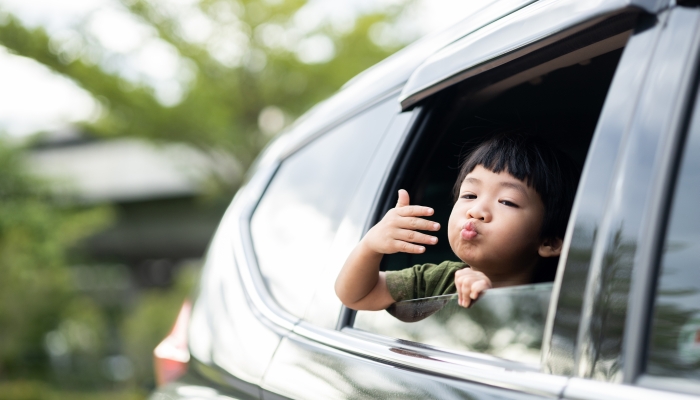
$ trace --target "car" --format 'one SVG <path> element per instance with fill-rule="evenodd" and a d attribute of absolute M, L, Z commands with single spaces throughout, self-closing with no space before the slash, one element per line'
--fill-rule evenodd
<path fill-rule="evenodd" d="M 491 2 L 457 24 L 417 42 L 351 80 L 336 94 L 311 110 L 263 151 L 227 210 L 209 246 L 196 295 L 184 305 L 173 331 L 155 350 L 158 386 L 150 399 L 408 398 L 526 399 L 545 398 L 584 399 L 698 398 L 700 394 L 700 157 L 700 9 L 697 1 L 647 0 L 502 0 Z M 385 311 L 354 311 L 343 306 L 333 291 L 334 281 L 348 254 L 368 229 L 395 204 L 398 188 L 408 189 L 413 203 L 435 208 L 434 220 L 445 223 L 452 205 L 451 191 L 460 160 L 472 145 L 501 127 L 515 125 L 529 126 L 577 163 L 582 171 L 554 281 L 488 290 L 471 309 L 457 306 L 454 295 L 400 302 Z M 394 270 L 429 261 L 453 258 L 443 229 L 438 244 L 420 255 L 398 254 L 384 257 L 382 269 Z"/>

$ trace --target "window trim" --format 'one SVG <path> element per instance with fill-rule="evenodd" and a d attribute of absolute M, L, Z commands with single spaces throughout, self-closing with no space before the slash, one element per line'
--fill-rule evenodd
<path fill-rule="evenodd" d="M 278 157 L 277 161 L 281 163 L 288 158 L 292 156 L 317 139 L 353 118 L 358 116 L 373 107 L 393 97 L 397 97 L 402 87 L 394 87 L 380 95 L 345 113 L 327 123 L 321 128 L 305 136 L 284 150 Z"/>
<path fill-rule="evenodd" d="M 698 393 L 700 393 L 700 382 L 685 378 L 660 377 L 643 374 L 637 378 L 636 383 L 638 386 L 656 390 L 663 390 L 667 392 L 673 392 L 691 395 L 693 398 L 697 399 Z"/>
<path fill-rule="evenodd" d="M 543 373 L 527 364 L 510 361 L 479 353 L 457 354 L 427 346 L 390 338 L 347 327 L 340 331 L 332 331 L 321 329 L 300 320 L 292 332 L 314 342 L 315 346 L 327 346 L 368 359 L 424 373 L 467 381 L 535 395 L 559 398 L 570 378 Z"/>
<path fill-rule="evenodd" d="M 571 378 L 566 388 L 563 393 L 563 399 L 589 400 L 609 399 L 614 400 L 662 399 L 667 400 L 697 400 L 696 396 L 677 393 L 671 393 L 667 391 L 661 391 L 657 389 L 623 384 L 603 382 L 580 378 Z"/>
<path fill-rule="evenodd" d="M 421 101 L 444 89 L 477 75 L 515 61 L 530 61 L 537 65 L 601 40 L 590 41 L 591 37 L 611 35 L 607 31 L 625 26 L 624 19 L 643 10 L 655 12 L 662 8 L 661 3 L 652 7 L 644 1 L 630 0 L 615 0 L 607 2 L 588 2 L 584 0 L 543 0 L 531 4 L 447 46 L 429 58 L 413 72 L 403 89 L 400 99 L 403 110 L 409 109 Z"/>

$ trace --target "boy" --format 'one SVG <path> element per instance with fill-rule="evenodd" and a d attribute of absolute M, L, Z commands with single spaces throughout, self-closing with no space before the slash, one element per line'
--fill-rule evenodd
<path fill-rule="evenodd" d="M 448 223 L 448 237 L 451 248 L 461 262 L 447 261 L 437 264 L 417 265 L 400 271 L 382 272 L 378 270 L 383 255 L 401 252 L 416 254 L 423 253 L 426 245 L 437 243 L 437 237 L 417 231 L 439 231 L 440 224 L 421 218 L 433 215 L 432 208 L 411 205 L 407 191 L 400 190 L 397 206 L 389 211 L 379 223 L 370 229 L 348 257 L 336 281 L 336 294 L 347 307 L 358 310 L 381 310 L 398 301 L 456 293 L 460 306 L 467 307 L 488 288 L 533 283 L 549 260 L 555 262 L 561 251 L 563 238 L 577 183 L 577 173 L 571 162 L 560 153 L 542 143 L 521 134 L 499 134 L 481 144 L 465 160 L 455 185 L 456 200 Z"/>

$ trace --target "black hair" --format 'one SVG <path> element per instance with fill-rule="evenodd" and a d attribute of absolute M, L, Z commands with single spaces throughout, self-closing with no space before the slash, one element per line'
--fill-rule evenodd
<path fill-rule="evenodd" d="M 543 141 L 529 134 L 517 131 L 497 133 L 475 147 L 462 164 L 459 175 L 454 187 L 455 201 L 458 197 L 461 185 L 466 176 L 477 166 L 481 166 L 495 173 L 506 172 L 531 187 L 539 194 L 545 209 L 545 213 L 540 233 L 541 238 L 559 238 L 563 239 L 578 183 L 579 173 L 573 161 L 562 152 L 553 148 Z"/>

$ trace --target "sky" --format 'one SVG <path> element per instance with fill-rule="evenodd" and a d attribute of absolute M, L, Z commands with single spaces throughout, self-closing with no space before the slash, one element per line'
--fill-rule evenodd
<path fill-rule="evenodd" d="M 158 98 L 163 104 L 176 103 L 183 95 L 182 84 L 188 80 L 189 66 L 180 59 L 172 47 L 157 39 L 152 31 L 135 21 L 123 11 L 116 0 L 0 0 L 0 12 L 10 12 L 19 17 L 26 25 L 43 27 L 64 46 L 70 46 L 72 27 L 88 19 L 87 29 L 100 41 L 101 45 L 116 54 L 127 54 L 120 63 L 116 63 L 116 72 L 131 80 L 145 82 L 153 87 Z M 64 130 L 75 122 L 94 119 L 99 115 L 99 104 L 87 93 L 70 80 L 54 73 L 37 62 L 10 54 L 0 46 L 0 132 L 19 139 L 36 131 Z M 455 22 L 490 0 L 469 1 L 451 0 L 419 0 L 418 4 L 407 13 L 404 22 L 406 29 L 415 29 L 420 36 Z M 312 0 L 299 24 L 312 26 L 321 19 L 330 18 L 340 24 L 349 16 L 358 11 L 375 6 L 379 0 Z M 192 40 L 205 40 L 197 33 L 203 31 L 203 24 L 192 18 Z M 322 54 L 299 53 L 299 57 L 323 58 Z M 167 0 L 186 6 L 194 0 Z M 323 49 L 323 43 L 314 43 L 311 49 Z M 233 57 L 223 51 L 222 56 Z M 380 0 L 389 3 L 393 0 Z"/>

